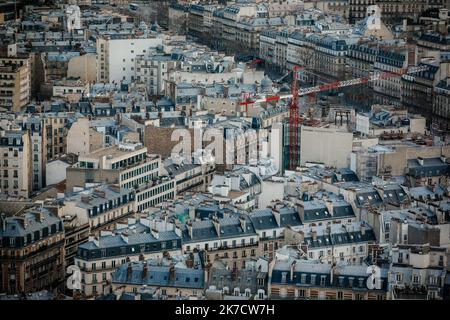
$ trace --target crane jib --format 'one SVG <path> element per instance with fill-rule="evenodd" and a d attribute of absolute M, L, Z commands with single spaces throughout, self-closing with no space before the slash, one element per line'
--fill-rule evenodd
<path fill-rule="evenodd" d="M 335 82 L 307 88 L 298 88 L 298 96 L 303 96 L 324 91 L 332 90 L 355 85 L 364 84 L 373 81 L 382 80 L 386 80 L 393 77 L 399 77 L 405 75 L 416 73 L 428 70 L 428 66 L 416 66 L 418 67 L 403 68 L 400 72 L 388 71 L 377 73 L 371 76 L 367 76 L 348 80 L 340 81 Z M 241 105 L 256 104 L 256 103 L 277 101 L 292 98 L 292 94 L 286 94 L 288 95 L 272 96 L 258 99 L 254 100 L 247 100 L 239 103 Z"/>

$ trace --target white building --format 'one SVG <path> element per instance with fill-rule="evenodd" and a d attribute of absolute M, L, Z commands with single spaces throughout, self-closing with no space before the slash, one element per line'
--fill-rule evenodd
<path fill-rule="evenodd" d="M 131 81 L 135 79 L 136 74 L 135 65 L 136 56 L 141 55 L 146 55 L 150 48 L 155 48 L 163 43 L 161 38 L 124 38 L 116 36 L 105 36 L 97 38 L 97 82 L 119 82 L 123 80 Z"/>
<path fill-rule="evenodd" d="M 353 133 L 340 129 L 301 126 L 300 161 L 301 165 L 304 165 L 309 162 L 317 163 L 321 163 L 327 166 L 339 168 L 347 167 L 349 156 L 352 151 L 353 137 Z"/>

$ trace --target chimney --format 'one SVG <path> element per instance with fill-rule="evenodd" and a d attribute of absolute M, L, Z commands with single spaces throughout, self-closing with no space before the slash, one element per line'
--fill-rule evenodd
<path fill-rule="evenodd" d="M 297 211 L 299 216 L 302 222 L 303 220 L 304 222 L 304 206 L 302 201 L 297 203 Z"/>
<path fill-rule="evenodd" d="M 333 285 L 334 277 L 334 275 L 336 267 L 336 263 L 333 262 L 333 263 L 330 270 L 330 281 L 331 285 Z"/>
<path fill-rule="evenodd" d="M 328 213 L 329 211 L 330 216 L 333 216 L 333 212 L 334 208 L 333 205 L 333 201 L 329 199 L 327 199 L 326 201 L 325 199 L 325 204 L 327 208 Z"/>
<path fill-rule="evenodd" d="M 194 255 L 192 252 L 188 255 L 190 256 L 186 259 L 186 266 L 189 268 L 193 268 L 194 266 Z"/>
<path fill-rule="evenodd" d="M 158 230 L 157 230 L 153 228 L 152 227 L 151 232 L 152 236 L 156 239 L 159 239 L 159 234 Z"/>
<path fill-rule="evenodd" d="M 96 247 L 99 247 L 99 238 L 96 236 L 89 236 L 89 242 L 93 242 Z"/>
<path fill-rule="evenodd" d="M 128 238 L 128 233 L 124 232 L 125 233 L 121 233 L 121 237 L 124 242 L 128 244 L 129 236 Z"/>
<path fill-rule="evenodd" d="M 218 217 L 216 216 L 214 216 L 212 220 L 218 236 L 220 236 L 221 232 L 220 234 L 220 221 Z"/>
<path fill-rule="evenodd" d="M 245 216 L 240 216 L 239 219 L 241 226 L 244 232 L 245 232 L 247 226 L 247 222 Z"/>
<path fill-rule="evenodd" d="M 272 210 L 273 215 L 276 221 L 278 226 L 281 226 L 281 216 L 279 210 L 274 207 Z"/>
<path fill-rule="evenodd" d="M 440 158 L 443 163 L 446 163 L 446 159 L 447 160 L 445 156 L 443 155 L 441 155 Z"/>
<path fill-rule="evenodd" d="M 194 206 L 189 206 L 189 216 L 192 221 L 194 221 L 196 217 L 196 213 L 195 208 Z"/>
<path fill-rule="evenodd" d="M 131 262 L 128 262 L 127 269 L 127 278 L 130 278 L 132 273 L 132 267 Z"/>
<path fill-rule="evenodd" d="M 7 230 L 6 229 L 6 216 L 3 212 L 0 216 L 0 222 L 2 230 L 3 231 Z"/>
<path fill-rule="evenodd" d="M 175 225 L 174 229 L 175 233 L 178 237 L 182 237 L 182 233 L 181 229 L 179 225 Z M 189 226 L 188 227 L 189 229 Z"/>
<path fill-rule="evenodd" d="M 42 223 L 44 220 L 44 216 L 42 212 L 40 211 L 39 210 L 36 214 L 36 217 L 39 221 L 40 222 Z"/>
<path fill-rule="evenodd" d="M 143 262 L 143 266 L 142 279 L 145 279 L 147 277 L 148 271 L 148 266 L 146 262 Z"/>
<path fill-rule="evenodd" d="M 188 231 L 190 238 L 193 238 L 193 231 L 192 222 L 190 222 L 188 223 L 187 224 Z"/>
<path fill-rule="evenodd" d="M 362 235 L 364 236 L 365 234 L 366 228 L 364 224 L 361 224 L 360 228 L 361 234 Z"/>
<path fill-rule="evenodd" d="M 313 230 L 315 231 L 311 231 L 311 235 L 314 241 L 318 240 L 317 239 L 317 231 Z"/>
<path fill-rule="evenodd" d="M 420 165 L 423 166 L 424 166 L 424 159 L 422 157 L 418 157 L 417 159 Z"/>
<path fill-rule="evenodd" d="M 209 275 L 211 267 L 211 264 L 209 263 L 207 263 L 204 268 L 204 282 L 205 284 L 209 283 Z"/>
<path fill-rule="evenodd" d="M 291 265 L 290 270 L 290 281 L 293 282 L 294 274 L 296 267 L 295 269 L 296 265 L 296 261 L 294 260 Z"/>
<path fill-rule="evenodd" d="M 169 281 L 172 281 L 172 283 L 175 279 L 175 268 L 172 264 L 169 270 Z"/>

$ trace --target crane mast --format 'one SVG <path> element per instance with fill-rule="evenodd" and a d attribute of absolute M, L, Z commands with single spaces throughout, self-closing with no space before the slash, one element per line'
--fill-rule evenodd
<path fill-rule="evenodd" d="M 291 87 L 292 98 L 289 110 L 289 168 L 295 171 L 299 157 L 299 148 L 298 137 L 299 121 L 298 98 L 298 82 L 299 72 L 300 68 L 296 65 L 293 70 L 293 79 Z"/>

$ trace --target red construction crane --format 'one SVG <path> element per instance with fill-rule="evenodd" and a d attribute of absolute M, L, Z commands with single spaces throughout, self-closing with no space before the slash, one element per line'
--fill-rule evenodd
<path fill-rule="evenodd" d="M 298 82 L 300 67 L 294 65 L 293 72 L 293 78 L 291 88 L 292 97 L 290 106 L 289 121 L 289 166 L 291 170 L 295 170 L 297 161 L 299 158 L 299 149 L 298 136 L 299 122 L 298 99 L 298 90 L 299 92 Z"/>
<path fill-rule="evenodd" d="M 298 101 L 298 97 L 307 95 L 310 96 L 314 95 L 319 92 L 332 90 L 350 86 L 353 86 L 379 80 L 383 80 L 408 74 L 412 74 L 428 70 L 428 66 L 420 66 L 402 69 L 398 72 L 379 72 L 374 74 L 374 75 L 347 80 L 339 81 L 307 88 L 298 88 L 298 72 L 302 68 L 295 66 L 293 69 L 293 78 L 291 90 L 291 94 L 274 96 L 270 96 L 262 98 L 255 99 L 245 96 L 244 101 L 240 102 L 240 105 L 245 105 L 247 113 L 249 104 L 259 104 L 263 102 L 272 102 L 291 98 L 289 122 L 289 131 L 290 135 L 289 140 L 289 168 L 294 171 L 299 159 L 299 149 L 298 134 L 299 122 Z"/>

